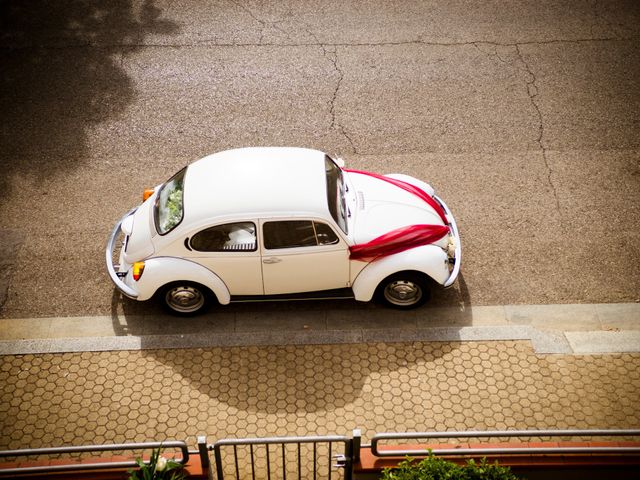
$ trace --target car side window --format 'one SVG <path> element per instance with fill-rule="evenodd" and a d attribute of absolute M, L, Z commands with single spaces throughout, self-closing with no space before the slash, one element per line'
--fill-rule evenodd
<path fill-rule="evenodd" d="M 254 222 L 237 222 L 211 227 L 199 232 L 192 237 L 190 244 L 194 250 L 208 252 L 220 252 L 257 251 L 256 228 Z"/>
<path fill-rule="evenodd" d="M 333 244 L 338 242 L 338 238 L 331 228 L 327 225 L 319 222 L 292 220 L 285 221 L 276 221 L 266 222 L 263 226 L 264 241 L 266 249 L 276 249 L 302 247 Z"/>
<path fill-rule="evenodd" d="M 339 240 L 333 229 L 326 224 L 318 222 L 313 222 L 315 227 L 316 235 L 318 241 L 318 245 L 325 245 L 336 244 Z"/>

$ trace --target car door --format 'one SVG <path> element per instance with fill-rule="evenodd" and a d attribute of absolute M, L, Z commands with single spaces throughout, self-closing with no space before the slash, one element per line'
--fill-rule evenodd
<path fill-rule="evenodd" d="M 206 267 L 220 277 L 226 285 L 232 295 L 260 295 L 264 294 L 262 279 L 261 259 L 256 236 L 256 222 L 250 221 L 243 221 L 216 225 L 199 230 L 187 241 L 191 251 L 188 257 Z"/>
<path fill-rule="evenodd" d="M 347 244 L 327 223 L 314 220 L 265 220 L 261 222 L 262 240 L 262 264 L 264 293 L 268 295 L 309 292 L 349 287 L 349 253 Z"/>

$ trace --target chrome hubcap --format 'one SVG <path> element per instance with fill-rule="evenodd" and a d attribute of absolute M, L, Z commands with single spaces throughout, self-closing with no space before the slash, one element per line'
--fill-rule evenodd
<path fill-rule="evenodd" d="M 205 300 L 203 294 L 198 289 L 191 286 L 178 286 L 168 291 L 166 295 L 166 302 L 171 308 L 179 312 L 187 313 L 196 311 L 203 306 Z"/>
<path fill-rule="evenodd" d="M 384 295 L 386 300 L 395 305 L 404 306 L 412 305 L 419 301 L 422 297 L 422 290 L 420 286 L 410 281 L 400 280 L 391 282 L 387 285 L 384 291 Z"/>

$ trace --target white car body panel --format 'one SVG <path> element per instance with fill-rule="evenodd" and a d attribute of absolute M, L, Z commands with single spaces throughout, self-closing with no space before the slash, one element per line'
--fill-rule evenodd
<path fill-rule="evenodd" d="M 129 217 L 122 223 L 126 224 L 131 231 L 127 245 L 126 250 L 123 254 L 123 259 L 127 264 L 131 264 L 135 262 L 151 256 L 155 253 L 154 243 L 152 240 L 154 231 L 151 226 L 152 224 L 152 210 L 151 208 L 152 204 L 148 199 Z"/>
<path fill-rule="evenodd" d="M 355 279 L 352 287 L 356 301 L 370 301 L 381 281 L 392 274 L 403 271 L 415 271 L 422 272 L 441 284 L 445 283 L 450 274 L 447 264 L 447 255 L 440 247 L 433 245 L 426 245 L 411 249 L 379 259 L 366 265 Z"/>
<path fill-rule="evenodd" d="M 245 148 L 225 151 L 208 156 L 189 165 L 184 182 L 184 228 L 189 229 L 200 222 L 225 216 L 234 218 L 252 216 L 263 218 L 273 215 L 281 216 L 283 211 L 294 216 L 298 214 L 325 217 L 328 213 L 324 162 L 325 154 L 321 151 L 299 148 L 284 148 L 264 147 L 260 148 Z"/>
<path fill-rule="evenodd" d="M 263 258 L 263 278 L 265 295 L 321 291 L 349 287 L 349 252 L 347 246 L 341 242 L 336 245 L 305 247 L 271 250 L 265 250 Z"/>
<path fill-rule="evenodd" d="M 203 266 L 189 260 L 172 257 L 155 257 L 145 261 L 144 272 L 138 281 L 133 280 L 130 270 L 125 279 L 125 283 L 138 293 L 137 300 L 149 300 L 158 289 L 168 284 L 179 280 L 195 282 L 208 287 L 215 295 L 219 303 L 224 305 L 230 303 L 230 292 L 221 278 Z"/>
<path fill-rule="evenodd" d="M 225 284 L 229 292 L 235 295 L 260 295 L 264 294 L 263 286 L 261 257 L 259 251 L 254 252 L 193 252 L 192 256 L 186 257 L 191 260 L 200 264 L 216 274 Z"/>

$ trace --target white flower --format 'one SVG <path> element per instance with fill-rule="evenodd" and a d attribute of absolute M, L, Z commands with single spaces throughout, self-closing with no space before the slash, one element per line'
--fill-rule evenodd
<path fill-rule="evenodd" d="M 167 464 L 167 460 L 166 458 L 161 456 L 161 457 L 158 458 L 156 466 L 156 471 L 160 472 L 164 470 L 166 468 Z"/>

